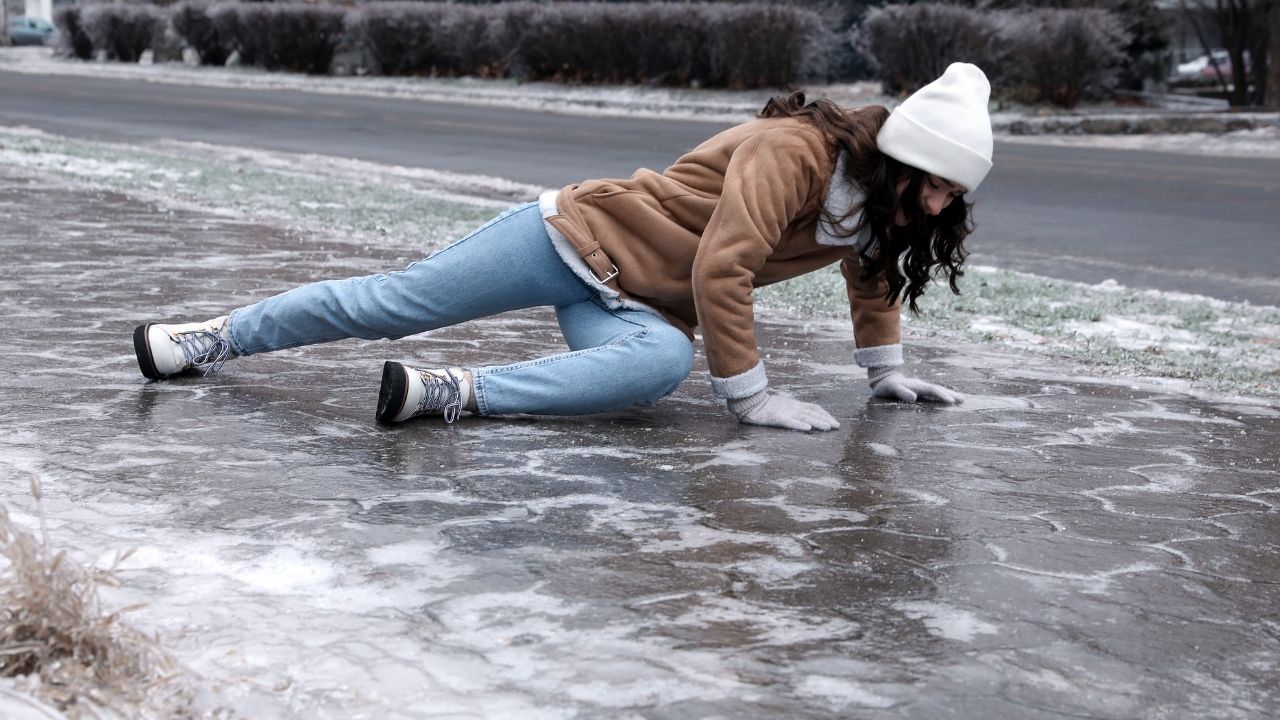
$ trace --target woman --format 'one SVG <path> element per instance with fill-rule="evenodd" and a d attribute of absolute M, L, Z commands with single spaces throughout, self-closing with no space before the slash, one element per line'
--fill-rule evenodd
<path fill-rule="evenodd" d="M 387 424 L 433 413 L 451 424 L 463 410 L 482 415 L 517 413 L 566 415 L 595 413 L 657 400 L 673 392 L 693 368 L 692 329 L 701 325 L 714 394 L 744 423 L 808 431 L 837 429 L 839 422 L 819 406 L 772 392 L 755 343 L 751 290 L 839 262 L 849 289 L 858 365 L 865 367 L 875 397 L 956 403 L 960 396 L 940 386 L 901 376 L 900 300 L 913 308 L 935 270 L 943 270 L 954 293 L 965 254 L 961 244 L 972 228 L 964 193 L 976 189 L 991 167 L 992 142 L 986 76 L 974 65 L 957 63 L 890 113 L 879 105 L 846 112 L 824 99 L 805 106 L 802 93 L 771 100 L 758 119 L 714 136 L 660 174 L 642 168 L 628 180 L 594 180 L 564 188 L 506 212 L 456 243 L 399 272 L 309 284 L 204 323 L 142 325 L 133 334 L 139 365 L 146 378 L 161 379 L 195 368 L 215 373 L 229 358 L 345 338 L 397 338 L 509 310 L 546 305 L 553 306 L 570 352 L 504 366 L 416 370 L 389 360 L 384 366 L 376 419 Z"/>

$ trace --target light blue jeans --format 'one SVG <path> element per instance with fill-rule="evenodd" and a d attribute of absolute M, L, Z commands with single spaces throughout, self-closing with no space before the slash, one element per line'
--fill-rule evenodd
<path fill-rule="evenodd" d="M 229 326 L 235 352 L 246 355 L 347 338 L 394 339 L 512 310 L 552 305 L 570 352 L 507 365 L 473 368 L 474 391 L 480 415 L 516 413 L 571 415 L 608 411 L 639 403 L 652 403 L 673 392 L 691 371 L 694 351 L 686 335 L 653 312 L 607 309 L 591 286 L 572 272 L 556 252 L 544 226 L 536 202 L 512 208 L 455 243 L 397 272 L 308 284 L 230 313 Z"/>

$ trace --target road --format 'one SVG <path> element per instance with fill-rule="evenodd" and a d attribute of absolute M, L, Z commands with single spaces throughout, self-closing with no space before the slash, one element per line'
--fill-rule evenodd
<path fill-rule="evenodd" d="M 590 177 L 628 176 L 637 166 L 660 168 L 720 128 L 705 122 L 584 117 L 396 99 L 166 85 L 108 79 L 0 73 L 0 123 L 90 139 L 137 142 L 167 138 L 350 157 L 369 161 L 490 175 L 552 187 Z M 1280 160 L 1223 158 L 1132 151 L 1082 149 L 997 143 L 994 171 L 974 197 L 979 228 L 971 240 L 972 261 L 1089 283 L 1112 278 L 1126 285 L 1205 294 L 1223 299 L 1280 306 L 1280 252 L 1275 251 L 1280 215 Z"/>

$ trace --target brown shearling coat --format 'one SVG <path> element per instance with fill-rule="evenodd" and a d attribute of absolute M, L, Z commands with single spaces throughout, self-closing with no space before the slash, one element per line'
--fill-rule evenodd
<path fill-rule="evenodd" d="M 641 168 L 630 179 L 592 180 L 563 188 L 556 199 L 558 213 L 546 221 L 581 248 L 596 241 L 621 272 L 612 285 L 623 295 L 657 308 L 667 319 L 692 337 L 692 328 L 701 325 L 711 375 L 725 379 L 751 370 L 760 362 L 754 330 L 752 290 L 841 262 L 850 300 L 856 346 L 863 349 L 900 343 L 900 307 L 886 301 L 883 277 L 863 281 L 860 260 L 850 246 L 820 245 L 817 230 L 820 211 L 835 169 L 836 146 L 816 127 L 800 118 L 776 118 L 751 121 L 715 135 L 660 173 Z"/>

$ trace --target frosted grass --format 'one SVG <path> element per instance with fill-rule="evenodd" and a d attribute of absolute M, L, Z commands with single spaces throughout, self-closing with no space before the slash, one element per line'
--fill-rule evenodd
<path fill-rule="evenodd" d="M 418 182 L 393 171 L 354 173 L 349 168 L 366 164 L 350 161 L 300 163 L 296 161 L 263 162 L 270 153 L 239 151 L 187 143 L 170 143 L 145 147 L 76 140 L 27 129 L 0 128 L 0 166 L 26 170 L 46 180 L 57 178 L 73 183 L 131 194 L 169 209 L 192 208 L 245 220 L 280 223 L 333 240 L 424 249 L 438 247 L 468 231 L 508 204 L 477 194 L 466 196 L 444 191 L 438 183 Z"/>
<path fill-rule="evenodd" d="M 532 199 L 539 189 L 498 179 L 392 167 L 344 159 L 171 142 L 144 147 L 74 140 L 30 130 L 0 128 L 0 166 L 68 182 L 133 194 L 168 208 L 191 207 L 253 221 L 285 224 L 327 239 L 428 251 L 461 236 L 515 199 Z M 922 299 L 920 316 L 904 315 L 907 335 L 989 343 L 1005 348 L 1058 355 L 1089 365 L 1096 373 L 1182 378 L 1210 391 L 1265 397 L 1280 395 L 1280 308 L 1221 301 L 1200 296 L 1126 288 L 1113 282 L 1089 285 L 985 267 L 971 267 L 961 282 L 962 295 L 953 297 L 944 285 L 934 285 Z M 758 291 L 757 302 L 761 308 L 812 317 L 844 318 L 849 316 L 843 280 L 835 267 Z"/>
<path fill-rule="evenodd" d="M 0 572 L 0 678 L 20 692 L 34 696 L 28 707 L 51 712 L 50 704 L 71 718 L 94 717 L 174 718 L 195 716 L 191 706 L 193 698 L 184 669 L 154 638 L 135 629 L 120 616 L 130 608 L 108 614 L 100 600 L 100 589 L 119 586 L 118 567 L 133 551 L 117 552 L 107 568 L 81 564 L 63 550 L 51 547 L 44 509 L 42 484 L 37 474 L 28 478 L 36 506 L 39 536 L 11 517 L 7 508 L 0 504 L 0 558 L 6 561 Z M 14 704 L 0 695 L 0 714 L 7 718 Z"/>
<path fill-rule="evenodd" d="M 903 314 L 907 335 L 988 343 L 1012 349 L 1063 356 L 1108 374 L 1152 376 L 1190 380 L 1203 389 L 1224 393 L 1268 397 L 1280 397 L 1280 308 L 1222 301 L 1196 295 L 1127 288 L 1111 281 L 1093 285 L 974 265 L 960 281 L 961 295 L 953 296 L 945 285 L 935 283 L 920 301 L 920 315 Z M 835 318 L 849 317 L 842 276 L 835 267 L 758 291 L 756 300 L 760 306 L 806 315 Z"/>

